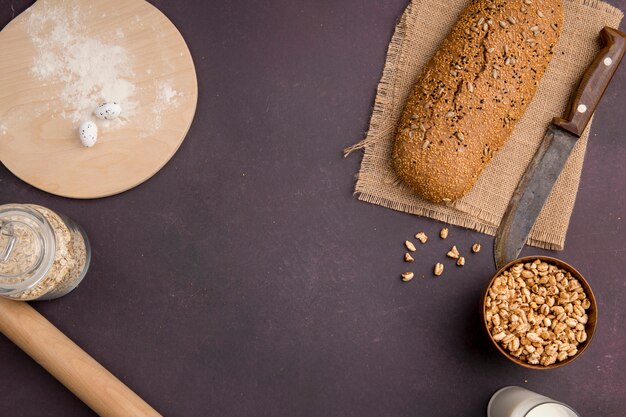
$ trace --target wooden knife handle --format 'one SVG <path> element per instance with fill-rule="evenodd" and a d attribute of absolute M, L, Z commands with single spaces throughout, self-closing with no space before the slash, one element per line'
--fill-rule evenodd
<path fill-rule="evenodd" d="M 43 367 L 101 417 L 160 417 L 161 415 L 54 326 L 26 302 L 9 300 L 0 297 L 0 331 Z"/>
<path fill-rule="evenodd" d="M 576 93 L 573 97 L 568 115 L 562 118 L 554 118 L 553 124 L 577 136 L 582 134 L 622 59 L 626 51 L 626 34 L 606 26 L 600 33 L 603 48 L 586 71 Z"/>

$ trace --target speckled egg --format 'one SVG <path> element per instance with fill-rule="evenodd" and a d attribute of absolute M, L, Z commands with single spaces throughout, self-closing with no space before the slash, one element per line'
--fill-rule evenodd
<path fill-rule="evenodd" d="M 97 107 L 94 111 L 94 113 L 98 118 L 106 120 L 111 120 L 115 119 L 120 115 L 122 110 L 120 105 L 116 102 L 106 102 Z"/>
<path fill-rule="evenodd" d="M 95 145 L 97 141 L 98 129 L 95 123 L 91 121 L 84 121 L 79 128 L 79 134 L 81 142 L 85 147 L 91 147 Z"/>

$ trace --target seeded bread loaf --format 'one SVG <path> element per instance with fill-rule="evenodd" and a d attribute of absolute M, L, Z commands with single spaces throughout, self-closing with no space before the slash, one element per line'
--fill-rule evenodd
<path fill-rule="evenodd" d="M 435 55 L 425 68 L 409 97 L 396 134 L 392 158 L 394 168 L 400 179 L 420 196 L 437 203 L 454 201 L 467 193 L 476 182 L 483 169 L 510 136 L 536 91 L 538 84 L 549 64 L 561 31 L 563 17 L 561 0 L 472 0 Z"/>

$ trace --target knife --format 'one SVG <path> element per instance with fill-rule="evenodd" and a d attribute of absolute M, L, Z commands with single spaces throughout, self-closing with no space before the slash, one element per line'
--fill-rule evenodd
<path fill-rule="evenodd" d="M 494 244 L 494 256 L 497 269 L 517 258 L 526 241 L 535 222 L 574 146 L 590 120 L 597 106 L 626 51 L 626 34 L 606 26 L 600 33 L 603 47 L 583 76 L 577 91 L 572 99 L 569 113 L 563 118 L 554 118 L 547 130 L 544 138 L 516 188 L 497 231 Z"/>

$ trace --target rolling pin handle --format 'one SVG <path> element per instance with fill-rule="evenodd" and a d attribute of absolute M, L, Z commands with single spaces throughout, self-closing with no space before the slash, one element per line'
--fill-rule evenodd
<path fill-rule="evenodd" d="M 64 385 L 95 412 L 102 417 L 162 417 L 161 415 L 48 321 L 27 303 L 22 301 L 15 301 L 0 297 L 0 331 Z"/>

